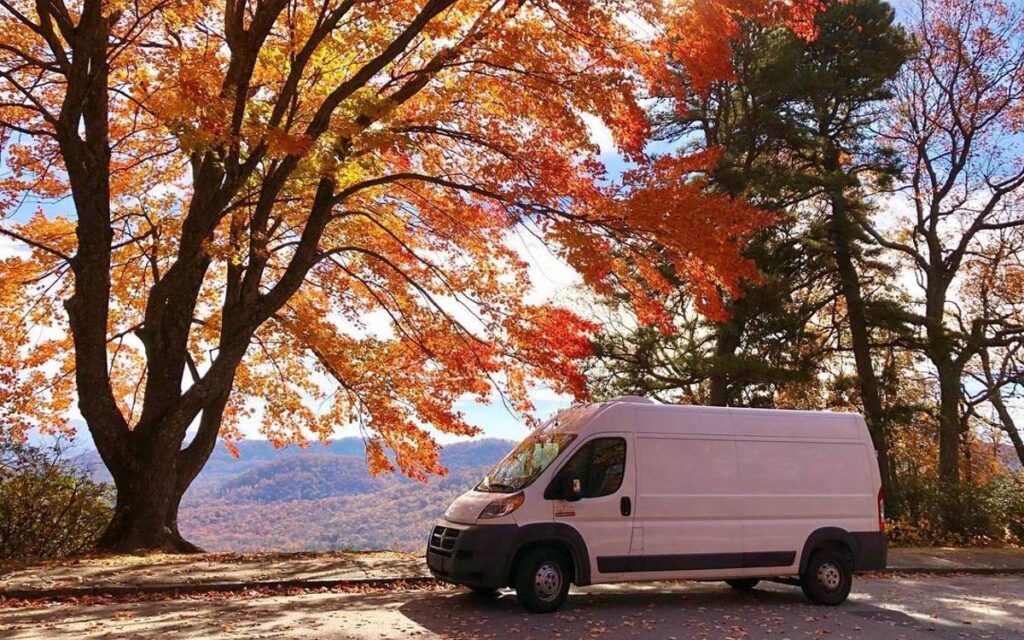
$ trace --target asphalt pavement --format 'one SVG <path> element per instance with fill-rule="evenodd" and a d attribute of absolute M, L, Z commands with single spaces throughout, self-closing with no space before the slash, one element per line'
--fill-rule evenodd
<path fill-rule="evenodd" d="M 536 638 L 546 640 L 576 638 L 776 639 L 819 638 L 977 639 L 983 638 L 1024 639 L 1024 575 L 920 574 L 857 578 L 849 602 L 836 608 L 808 605 L 798 588 L 765 582 L 750 594 L 735 593 L 722 583 L 654 583 L 616 586 L 606 585 L 573 590 L 563 610 L 551 615 L 525 614 L 510 591 L 488 600 L 459 589 L 380 590 L 369 593 L 304 592 L 294 595 L 233 594 L 212 600 L 201 596 L 137 602 L 60 603 L 22 608 L 0 608 L 0 637 L 7 639 L 180 638 Z"/>

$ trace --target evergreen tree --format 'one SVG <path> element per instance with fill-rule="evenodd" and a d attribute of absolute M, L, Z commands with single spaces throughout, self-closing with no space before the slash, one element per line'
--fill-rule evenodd
<path fill-rule="evenodd" d="M 600 391 L 651 393 L 688 400 L 723 406 L 820 406 L 825 400 L 819 390 L 823 361 L 833 350 L 838 328 L 847 333 L 856 369 L 858 395 L 877 451 L 886 492 L 893 495 L 883 394 L 872 360 L 872 330 L 883 317 L 872 308 L 887 309 L 899 301 L 866 298 L 861 270 L 865 240 L 858 221 L 870 212 L 862 185 L 887 181 L 896 170 L 890 150 L 876 146 L 869 125 L 889 93 L 888 85 L 911 51 L 909 39 L 895 23 L 892 7 L 878 0 L 830 3 L 816 18 L 818 36 L 810 41 L 785 28 L 766 28 L 750 22 L 734 48 L 734 79 L 713 84 L 708 91 L 684 106 L 673 105 L 654 116 L 663 139 L 720 153 L 710 181 L 712 188 L 738 198 L 742 197 L 777 215 L 775 223 L 757 233 L 745 250 L 762 275 L 759 281 L 745 283 L 742 297 L 728 301 L 729 319 L 711 324 L 684 313 L 673 334 L 642 326 L 625 335 L 601 335 L 596 344 L 597 364 L 592 370 Z M 845 318 L 829 324 L 815 322 L 820 314 L 845 309 Z M 678 81 L 688 82 L 681 69 Z M 686 311 L 685 299 L 676 306 Z"/>

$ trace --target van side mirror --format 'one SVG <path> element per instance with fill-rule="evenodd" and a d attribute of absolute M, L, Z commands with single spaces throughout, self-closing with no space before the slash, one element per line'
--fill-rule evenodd
<path fill-rule="evenodd" d="M 544 495 L 545 499 L 554 499 L 572 502 L 580 500 L 583 496 L 582 483 L 581 479 L 575 472 L 569 471 L 564 471 L 555 476 L 545 491 Z"/>

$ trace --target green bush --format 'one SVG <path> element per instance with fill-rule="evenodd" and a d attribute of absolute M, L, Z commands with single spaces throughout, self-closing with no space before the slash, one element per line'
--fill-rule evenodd
<path fill-rule="evenodd" d="M 0 442 L 0 559 L 53 558 L 82 553 L 93 547 L 112 517 L 114 492 L 110 485 L 95 482 L 65 458 L 59 443 L 48 447 L 36 447 L 9 442 Z"/>
<path fill-rule="evenodd" d="M 1006 472 L 995 475 L 989 483 L 991 490 L 990 505 L 994 512 L 1001 515 L 999 522 L 1005 529 L 1008 541 L 1024 546 L 1024 471 L 1015 473 Z"/>
<path fill-rule="evenodd" d="M 901 479 L 899 505 L 894 518 L 888 524 L 890 538 L 894 543 L 911 546 L 922 545 L 962 545 L 1011 544 L 1024 545 L 1024 473 L 1004 471 L 993 475 L 980 483 L 965 482 L 958 487 L 945 487 L 933 476 L 905 477 Z"/>

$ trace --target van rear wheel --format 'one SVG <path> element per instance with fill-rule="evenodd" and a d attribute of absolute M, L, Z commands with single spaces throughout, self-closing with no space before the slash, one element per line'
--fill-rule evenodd
<path fill-rule="evenodd" d="M 831 606 L 839 605 L 846 600 L 852 587 L 852 564 L 846 554 L 837 549 L 828 548 L 815 551 L 810 558 L 805 571 L 800 577 L 800 581 L 803 592 L 813 603 Z"/>
<path fill-rule="evenodd" d="M 747 592 L 752 590 L 761 580 L 757 578 L 746 578 L 742 579 L 736 579 L 726 580 L 725 582 L 733 589 L 740 592 Z"/>
<path fill-rule="evenodd" d="M 570 576 L 568 563 L 562 554 L 555 549 L 548 547 L 540 547 L 527 552 L 517 564 L 514 581 L 518 600 L 528 610 L 535 613 L 546 613 L 555 611 L 563 604 L 567 596 Z"/>

